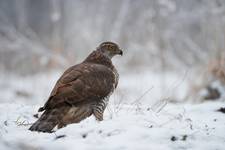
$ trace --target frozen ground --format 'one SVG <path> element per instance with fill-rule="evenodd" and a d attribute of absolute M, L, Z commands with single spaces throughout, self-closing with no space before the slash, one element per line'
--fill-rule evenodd
<path fill-rule="evenodd" d="M 167 103 L 167 99 L 175 98 L 179 100 L 184 98 L 184 92 L 187 84 L 184 79 L 185 75 L 176 75 L 168 74 L 164 82 L 161 82 L 160 76 L 150 73 L 121 76 L 121 81 L 117 92 L 111 97 L 109 106 L 104 116 L 104 121 L 98 123 L 92 116 L 78 124 L 69 125 L 65 128 L 59 130 L 52 134 L 31 132 L 27 130 L 32 122 L 36 120 L 33 116 L 36 112 L 38 107 L 43 104 L 60 73 L 51 73 L 46 75 L 38 75 L 33 77 L 17 78 L 11 76 L 5 77 L 2 76 L 0 81 L 1 85 L 0 104 L 0 149 L 5 150 L 23 149 L 42 150 L 50 149 L 59 150 L 63 149 L 68 150 L 72 149 L 91 150 L 113 150 L 142 149 L 167 150 L 180 149 L 213 150 L 211 149 L 223 150 L 225 143 L 225 114 L 217 111 L 220 107 L 225 107 L 225 102 L 209 102 L 195 105 L 185 103 L 173 104 Z"/>

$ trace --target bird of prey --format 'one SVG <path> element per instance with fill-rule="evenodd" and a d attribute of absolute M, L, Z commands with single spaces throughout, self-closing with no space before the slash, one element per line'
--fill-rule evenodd
<path fill-rule="evenodd" d="M 54 127 L 60 128 L 64 127 L 69 124 L 73 123 L 77 123 L 90 116 L 93 114 L 98 121 L 103 121 L 103 114 L 109 100 L 110 95 L 111 95 L 116 87 L 117 87 L 119 75 L 111 60 L 114 56 L 123 54 L 123 52 L 116 43 L 110 42 L 103 42 L 82 62 L 67 69 L 58 80 L 55 85 L 47 101 L 43 107 L 39 108 L 38 112 L 43 112 L 39 119 L 28 129 L 32 131 L 45 132 L 53 132 Z"/>

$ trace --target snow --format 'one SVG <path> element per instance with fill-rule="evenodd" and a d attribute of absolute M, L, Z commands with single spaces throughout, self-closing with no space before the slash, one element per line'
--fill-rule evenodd
<path fill-rule="evenodd" d="M 37 119 L 32 116 L 37 113 L 37 109 L 45 102 L 55 82 L 61 73 L 55 72 L 53 73 L 45 74 L 28 77 L 16 77 L 8 76 L 8 84 L 6 84 L 6 77 L 1 77 L 0 83 L 1 87 L 0 108 L 0 149 L 8 150 L 19 149 L 40 149 L 44 150 L 51 149 L 58 150 L 63 149 L 68 150 L 72 149 L 89 150 L 134 150 L 138 149 L 143 150 L 149 149 L 160 150 L 187 149 L 203 149 L 207 150 L 216 149 L 220 150 L 224 149 L 225 137 L 225 118 L 223 113 L 215 111 L 224 106 L 225 102 L 219 101 L 207 102 L 199 104 L 183 103 L 169 103 L 165 97 L 182 99 L 185 94 L 183 89 L 188 85 L 183 79 L 183 75 L 171 74 L 166 74 L 164 92 L 161 91 L 161 76 L 153 73 L 146 73 L 131 75 L 121 75 L 119 87 L 110 99 L 110 103 L 104 115 L 104 121 L 100 122 L 96 121 L 94 117 L 90 117 L 78 124 L 72 124 L 51 134 L 32 132 L 27 129 Z M 19 90 L 21 94 L 14 94 Z"/>

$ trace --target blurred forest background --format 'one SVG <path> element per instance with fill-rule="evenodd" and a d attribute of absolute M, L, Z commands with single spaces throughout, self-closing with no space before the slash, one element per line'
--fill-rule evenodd
<path fill-rule="evenodd" d="M 156 70 L 174 70 L 179 71 L 180 69 L 205 65 L 210 60 L 220 56 L 225 50 L 225 0 L 140 0 L 142 1 L 130 0 L 61 0 L 0 0 L 0 68 L 1 72 L 11 72 L 19 74 L 30 74 L 46 70 L 57 68 L 65 68 L 80 61 L 84 58 L 103 41 L 111 40 L 117 42 L 125 51 L 125 56 L 120 62 L 120 67 L 126 70 L 133 68 L 146 68 Z"/>
<path fill-rule="evenodd" d="M 225 40 L 225 0 L 0 0 L 0 150 L 48 150 L 71 149 L 72 145 L 78 149 L 91 150 L 115 149 L 132 150 L 140 149 L 183 150 L 189 149 L 194 150 L 224 150 L 225 140 Z M 66 69 L 84 60 L 103 41 L 114 41 L 123 49 L 123 56 L 117 56 L 113 58 L 113 62 L 120 75 L 118 86 L 111 96 L 104 115 L 104 120 L 100 124 L 93 116 L 77 124 L 71 125 L 51 134 L 30 132 L 28 128 L 41 115 L 36 113 L 46 102 L 56 82 Z M 70 109 L 77 116 L 84 113 L 77 109 Z M 44 112 L 46 114 L 55 114 L 57 108 Z"/>
<path fill-rule="evenodd" d="M 35 75 L 39 73 L 46 73 L 56 69 L 62 71 L 70 66 L 80 62 L 103 41 L 113 41 L 119 44 L 124 51 L 124 56 L 119 59 L 114 60 L 120 73 L 124 73 L 131 74 L 136 72 L 140 74 L 144 71 L 157 72 L 159 73 L 161 87 L 165 87 L 167 79 L 171 80 L 171 76 L 167 76 L 166 72 L 184 73 L 196 71 L 195 76 L 190 77 L 186 75 L 181 75 L 190 81 L 189 92 L 194 93 L 203 87 L 218 97 L 218 91 L 215 93 L 210 84 L 216 80 L 225 85 L 225 0 L 219 0 L 122 0 L 19 0 L 0 0 L 0 69 L 1 75 L 7 75 L 1 79 L 5 88 L 9 82 L 8 75 L 25 76 Z M 149 79 L 149 74 L 145 80 L 141 76 L 135 78 L 142 88 L 148 79 L 150 84 L 156 79 Z M 137 86 L 129 86 L 129 81 L 122 79 L 124 89 L 130 88 L 133 92 L 137 92 Z M 11 79 L 12 87 L 19 84 L 17 79 Z M 28 81 L 33 88 L 34 79 Z M 37 83 L 37 90 L 44 86 Z M 203 76 L 209 73 L 210 79 Z M 17 89 L 22 89 L 24 82 Z M 203 81 L 197 86 L 194 84 Z M 180 82 L 185 79 L 177 79 Z M 48 95 L 50 89 L 44 95 Z M 176 92 L 172 87 L 171 91 Z M 141 77 L 144 82 L 140 82 Z M 59 75 L 53 79 L 56 80 Z M 47 84 L 44 80 L 43 83 Z"/>

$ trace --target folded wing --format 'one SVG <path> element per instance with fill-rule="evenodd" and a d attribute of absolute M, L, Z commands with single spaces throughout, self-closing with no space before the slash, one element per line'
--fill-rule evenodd
<path fill-rule="evenodd" d="M 57 82 L 55 86 L 52 91 L 48 100 L 42 109 L 43 110 L 54 109 L 52 108 L 60 107 L 63 105 L 69 105 L 73 106 L 74 105 L 78 105 L 91 102 L 98 101 L 102 99 L 110 94 L 114 88 L 116 80 L 113 71 L 103 65 L 86 63 L 82 63 L 71 67 L 64 72 L 64 73 Z"/>

